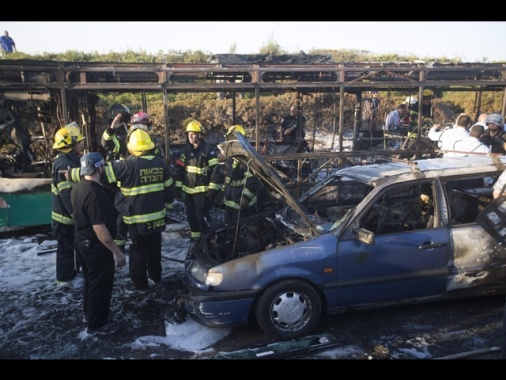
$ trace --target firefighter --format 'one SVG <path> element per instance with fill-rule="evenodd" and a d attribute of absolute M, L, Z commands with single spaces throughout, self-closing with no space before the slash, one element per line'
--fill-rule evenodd
<path fill-rule="evenodd" d="M 433 112 L 432 101 L 434 94 L 432 90 L 428 89 L 424 89 L 422 95 L 422 117 L 425 118 L 433 119 Z"/>
<path fill-rule="evenodd" d="M 161 282 L 162 267 L 161 262 L 161 232 L 165 230 L 166 223 L 165 218 L 167 209 L 171 209 L 174 198 L 174 184 L 168 164 L 159 156 L 155 154 L 155 146 L 149 133 L 141 128 L 136 128 L 128 136 L 127 148 L 130 154 L 126 159 L 108 162 L 105 171 L 108 183 L 121 183 L 120 190 L 124 198 L 124 206 L 121 212 L 124 221 L 128 228 L 128 233 L 132 241 L 129 250 L 129 272 L 132 283 L 125 286 L 126 292 L 139 292 L 143 293 L 149 291 L 149 279 L 156 284 Z"/>
<path fill-rule="evenodd" d="M 143 112 L 138 112 L 131 116 L 131 123 L 130 128 L 127 124 L 127 120 L 129 115 L 129 110 L 125 106 L 125 110 L 120 112 L 115 116 L 110 125 L 103 133 L 101 139 L 101 145 L 107 152 L 107 156 L 109 159 L 122 159 L 128 157 L 127 143 L 128 137 L 135 129 L 140 128 L 150 132 L 152 127 L 149 115 Z M 124 129 L 125 133 L 121 134 L 117 132 Z"/>
<path fill-rule="evenodd" d="M 191 117 L 182 122 L 188 137 L 188 144 L 183 148 L 179 157 L 176 161 L 176 172 L 175 177 L 176 195 L 178 199 L 184 201 L 188 220 L 191 232 L 191 241 L 195 241 L 212 226 L 210 214 L 212 203 L 219 193 L 221 180 L 217 147 L 202 138 L 203 131 L 201 123 Z"/>
<path fill-rule="evenodd" d="M 223 202 L 225 206 L 225 222 L 227 223 L 256 214 L 257 194 L 261 185 L 259 180 L 245 167 L 235 158 L 229 157 L 226 161 L 226 174 L 224 186 Z M 236 134 L 240 134 L 247 138 L 246 130 L 241 125 L 235 125 L 229 128 L 225 136 L 227 141 L 237 139 Z"/>
<path fill-rule="evenodd" d="M 75 278 L 80 269 L 80 265 L 75 255 L 74 248 L 74 240 L 75 230 L 72 217 L 72 207 L 70 197 L 71 192 L 74 182 L 79 182 L 79 177 L 74 177 L 75 181 L 67 180 L 62 173 L 70 168 L 80 168 L 80 157 L 84 155 L 85 149 L 83 143 L 84 138 L 81 134 L 78 125 L 74 122 L 58 130 L 55 135 L 53 148 L 58 152 L 53 162 L 52 179 L 51 189 L 52 193 L 52 229 L 57 241 L 56 262 L 56 281 L 57 285 L 67 285 Z"/>
<path fill-rule="evenodd" d="M 101 139 L 101 145 L 107 152 L 107 157 L 109 161 L 113 160 L 124 159 L 128 156 L 128 152 L 127 145 L 130 134 L 137 129 L 142 129 L 148 132 L 151 130 L 152 125 L 148 114 L 143 112 L 138 112 L 131 116 L 127 107 L 123 106 L 123 110 L 117 113 L 110 125 L 103 133 Z M 126 253 L 127 231 L 128 229 L 123 220 L 122 210 L 125 205 L 125 198 L 119 190 L 119 184 L 112 184 L 113 190 L 115 194 L 114 199 L 115 207 L 117 211 L 117 233 L 114 239 L 115 243 L 119 246 L 123 253 Z M 123 127 L 127 134 L 117 134 Z M 129 128 L 126 121 L 131 120 L 131 125 Z M 158 154 L 158 150 L 154 153 Z"/>
<path fill-rule="evenodd" d="M 418 124 L 418 99 L 414 96 L 408 96 L 405 101 L 408 108 L 408 113 L 404 117 L 402 121 L 402 125 L 405 129 L 403 134 L 406 134 L 415 130 Z"/>

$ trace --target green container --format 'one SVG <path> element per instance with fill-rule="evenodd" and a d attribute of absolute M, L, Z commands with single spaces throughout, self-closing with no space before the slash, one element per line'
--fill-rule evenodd
<path fill-rule="evenodd" d="M 30 192 L 0 193 L 0 227 L 9 226 L 21 226 L 44 225 L 51 224 L 51 193 L 50 186 L 40 186 L 35 188 Z"/>

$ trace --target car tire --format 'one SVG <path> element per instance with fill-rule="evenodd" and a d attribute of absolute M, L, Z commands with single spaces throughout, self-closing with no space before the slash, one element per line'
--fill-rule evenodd
<path fill-rule="evenodd" d="M 273 285 L 265 290 L 258 300 L 255 310 L 256 319 L 261 329 L 269 336 L 285 340 L 298 338 L 309 334 L 316 326 L 320 320 L 322 307 L 321 300 L 316 290 L 311 286 L 304 282 L 296 280 L 287 280 Z"/>

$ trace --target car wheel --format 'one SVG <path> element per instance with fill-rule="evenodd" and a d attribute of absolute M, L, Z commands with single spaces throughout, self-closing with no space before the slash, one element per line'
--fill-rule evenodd
<path fill-rule="evenodd" d="M 313 287 L 301 281 L 293 280 L 278 283 L 266 289 L 260 297 L 255 310 L 255 315 L 258 323 L 262 330 L 269 336 L 282 339 L 294 339 L 309 334 L 316 326 L 320 320 L 321 312 L 321 301 L 319 296 Z"/>

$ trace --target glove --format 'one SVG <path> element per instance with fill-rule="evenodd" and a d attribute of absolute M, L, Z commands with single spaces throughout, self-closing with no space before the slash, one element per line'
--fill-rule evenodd
<path fill-rule="evenodd" d="M 213 189 L 209 189 L 207 195 L 207 199 L 208 197 L 209 201 L 214 202 L 218 194 L 218 190 Z"/>

